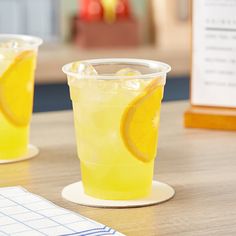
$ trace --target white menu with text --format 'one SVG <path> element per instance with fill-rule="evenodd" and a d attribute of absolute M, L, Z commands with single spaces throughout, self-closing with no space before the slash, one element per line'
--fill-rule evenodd
<path fill-rule="evenodd" d="M 193 0 L 193 27 L 192 70 L 191 93 L 191 103 L 194 105 L 226 107 L 236 107 L 236 0 Z"/>

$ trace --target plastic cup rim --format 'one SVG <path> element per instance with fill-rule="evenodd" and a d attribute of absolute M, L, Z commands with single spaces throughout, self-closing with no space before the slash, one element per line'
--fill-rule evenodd
<path fill-rule="evenodd" d="M 40 46 L 43 42 L 44 41 L 40 38 L 35 36 L 20 34 L 0 34 L 0 39 L 6 38 L 11 39 L 21 39 L 25 41 L 26 42 L 30 41 L 33 43 L 30 43 L 21 47 L 14 48 L 12 49 L 19 49 L 19 50 L 32 48 L 36 48 Z M 10 48 L 0 47 L 0 49 L 12 50 L 11 49 L 13 48 Z"/>
<path fill-rule="evenodd" d="M 103 58 L 101 59 L 94 59 L 82 60 L 79 62 L 84 62 L 88 63 L 92 65 L 105 64 L 130 63 L 129 64 L 146 66 L 153 69 L 162 67 L 163 69 L 164 70 L 145 74 L 130 76 L 110 75 L 111 74 L 105 75 L 107 74 L 97 75 L 80 75 L 77 73 L 69 71 L 70 66 L 71 67 L 72 63 L 77 62 L 75 61 L 66 64 L 62 67 L 62 71 L 68 76 L 69 76 L 80 79 L 93 79 L 112 80 L 116 80 L 123 79 L 128 77 L 130 79 L 147 79 L 154 78 L 160 76 L 166 75 L 167 73 L 171 71 L 171 67 L 167 64 L 160 61 L 150 60 L 145 59 L 127 58 Z"/>

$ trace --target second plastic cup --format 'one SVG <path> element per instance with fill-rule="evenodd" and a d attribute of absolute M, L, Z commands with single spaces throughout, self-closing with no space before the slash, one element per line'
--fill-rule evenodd
<path fill-rule="evenodd" d="M 153 176 L 154 162 L 156 155 L 161 104 L 166 78 L 166 74 L 170 71 L 170 67 L 166 64 L 154 61 L 137 59 L 99 59 L 84 61 L 94 67 L 99 75 L 83 75 L 72 71 L 73 63 L 68 64 L 63 67 L 63 71 L 67 74 L 71 97 L 73 104 L 74 119 L 77 142 L 77 150 L 81 165 L 82 181 L 86 194 L 101 199 L 114 199 L 119 200 L 143 198 L 150 194 Z"/>
<path fill-rule="evenodd" d="M 0 161 L 16 160 L 22 157 L 27 153 L 29 141 L 29 128 L 33 105 L 34 77 L 38 47 L 42 42 L 42 40 L 38 38 L 24 35 L 10 35 L 0 34 Z"/>

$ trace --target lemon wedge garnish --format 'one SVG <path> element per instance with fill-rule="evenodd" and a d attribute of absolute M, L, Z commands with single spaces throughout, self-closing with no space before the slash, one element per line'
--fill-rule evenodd
<path fill-rule="evenodd" d="M 141 94 L 136 97 L 128 106 L 125 110 L 122 117 L 120 131 L 121 129 L 121 136 L 125 145 L 132 155 L 142 162 L 149 162 L 155 158 L 157 146 L 158 131 L 160 110 L 161 102 L 163 95 L 163 86 L 158 85 L 158 79 L 155 79 L 143 90 Z"/>
<path fill-rule="evenodd" d="M 34 86 L 33 82 L 35 65 L 36 55 L 34 51 L 23 51 L 13 58 L 12 61 L 5 70 L 0 76 L 0 109 L 8 119 L 10 121 L 17 126 L 24 126 L 28 124 L 31 117 L 32 110 L 33 104 L 33 92 Z"/>

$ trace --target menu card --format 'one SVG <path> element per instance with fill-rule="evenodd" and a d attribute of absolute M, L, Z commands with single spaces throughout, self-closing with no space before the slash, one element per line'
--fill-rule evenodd
<path fill-rule="evenodd" d="M 236 0 L 193 0 L 193 14 L 192 55 L 192 69 L 191 92 L 191 101 L 192 105 L 226 107 L 236 107 Z"/>

